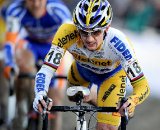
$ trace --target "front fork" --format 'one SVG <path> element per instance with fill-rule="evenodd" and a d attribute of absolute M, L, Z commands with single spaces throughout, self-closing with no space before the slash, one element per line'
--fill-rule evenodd
<path fill-rule="evenodd" d="M 84 114 L 86 113 L 84 112 L 77 112 L 76 120 L 77 124 L 76 130 L 87 130 L 86 120 Z"/>

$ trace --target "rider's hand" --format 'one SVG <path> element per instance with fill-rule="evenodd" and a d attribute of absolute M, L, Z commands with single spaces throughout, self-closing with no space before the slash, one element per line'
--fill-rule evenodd
<path fill-rule="evenodd" d="M 33 106 L 34 110 L 42 114 L 45 107 L 47 111 L 47 112 L 51 109 L 52 105 L 53 104 L 52 99 L 47 97 L 47 99 L 49 102 L 48 106 L 46 102 L 44 99 L 46 96 L 46 92 L 40 92 L 38 93 L 37 93 L 33 103 Z"/>
<path fill-rule="evenodd" d="M 134 116 L 135 106 L 136 106 L 132 99 L 130 98 L 129 97 L 128 101 L 130 105 L 127 107 L 128 113 L 128 114 L 130 118 Z"/>
<path fill-rule="evenodd" d="M 129 117 L 133 117 L 135 108 L 135 103 L 131 100 L 133 99 L 128 98 L 130 99 L 127 99 L 125 103 L 120 107 L 120 103 L 118 103 L 117 109 L 119 109 L 118 113 L 119 112 L 123 117 L 124 115 L 124 109 L 127 108 L 128 114 Z"/>

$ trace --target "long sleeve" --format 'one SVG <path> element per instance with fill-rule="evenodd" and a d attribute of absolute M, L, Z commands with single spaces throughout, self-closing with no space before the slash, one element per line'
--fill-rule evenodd
<path fill-rule="evenodd" d="M 142 77 L 136 81 L 132 82 L 131 83 L 132 87 L 133 85 L 133 91 L 131 95 L 128 97 L 130 98 L 134 101 L 135 105 L 141 104 L 149 95 L 150 93 L 150 88 L 147 80 L 145 76 Z"/>

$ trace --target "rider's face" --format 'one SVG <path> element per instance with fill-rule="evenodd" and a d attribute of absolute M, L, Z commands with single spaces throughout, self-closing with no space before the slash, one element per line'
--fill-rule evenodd
<path fill-rule="evenodd" d="M 34 17 L 38 18 L 42 17 L 45 12 L 46 8 L 46 4 L 47 0 L 26 0 L 26 6 L 27 8 L 31 13 Z"/>
<path fill-rule="evenodd" d="M 91 51 L 97 50 L 103 42 L 104 32 L 104 30 L 99 30 L 92 32 L 87 32 L 80 30 L 79 31 L 80 35 L 83 43 L 86 48 Z"/>

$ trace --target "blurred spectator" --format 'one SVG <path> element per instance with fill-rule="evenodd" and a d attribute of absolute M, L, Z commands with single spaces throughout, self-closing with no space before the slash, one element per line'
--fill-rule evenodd
<path fill-rule="evenodd" d="M 118 0 L 107 0 L 111 3 L 114 14 L 113 13 L 114 17 L 117 17 L 119 19 L 123 19 L 128 9 L 128 7 L 129 7 L 132 0 L 122 0 L 124 1 Z"/>
<path fill-rule="evenodd" d="M 126 15 L 125 21 L 125 25 L 124 26 L 133 31 L 138 32 L 142 32 L 149 24 L 151 20 L 154 13 L 154 9 L 153 4 L 152 5 L 149 1 L 143 0 L 132 0 L 129 7 L 128 8 Z"/>
<path fill-rule="evenodd" d="M 152 20 L 151 25 L 152 23 L 151 27 L 152 26 L 156 29 L 159 34 L 160 32 L 160 0 L 153 0 L 154 10 L 155 8 L 155 13 Z"/>
<path fill-rule="evenodd" d="M 160 31 L 160 0 L 107 0 L 111 3 L 114 14 L 113 23 L 111 24 L 115 24 L 119 26 L 117 27 L 127 27 L 125 28 L 132 30 L 130 31 L 140 32 L 144 31 L 148 26 L 150 27 L 154 27 L 159 33 Z M 69 7 L 70 11 L 73 11 L 73 8 L 79 0 L 63 0 L 67 5 Z"/>

